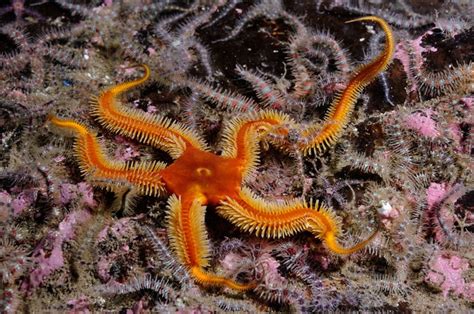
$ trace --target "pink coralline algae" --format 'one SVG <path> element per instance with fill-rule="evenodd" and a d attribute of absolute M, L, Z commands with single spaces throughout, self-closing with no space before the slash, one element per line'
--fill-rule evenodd
<path fill-rule="evenodd" d="M 240 255 L 233 252 L 229 252 L 221 261 L 221 265 L 227 273 L 234 273 L 238 268 L 238 263 L 242 258 Z"/>
<path fill-rule="evenodd" d="M 263 276 L 262 280 L 265 286 L 271 289 L 284 286 L 288 281 L 283 277 L 282 277 L 278 271 L 280 265 L 276 259 L 272 257 L 269 253 L 265 253 L 260 256 L 256 264 L 261 268 L 263 272 Z"/>
<path fill-rule="evenodd" d="M 11 206 L 13 211 L 13 215 L 16 216 L 18 215 L 24 210 L 28 207 L 33 204 L 33 203 L 36 199 L 37 195 L 37 191 L 32 189 L 28 189 L 28 190 L 23 191 L 12 201 Z"/>
<path fill-rule="evenodd" d="M 435 205 L 441 201 L 445 195 L 447 191 L 446 184 L 444 183 L 431 183 L 429 187 L 426 192 L 426 195 L 427 199 L 428 209 L 430 209 Z"/>
<path fill-rule="evenodd" d="M 134 219 L 130 217 L 126 217 L 120 219 L 113 224 L 102 229 L 98 234 L 96 240 L 98 244 L 105 243 L 109 240 L 109 236 L 117 239 L 121 241 L 125 240 L 128 236 L 133 235 L 134 231 Z M 100 256 L 97 262 L 97 273 L 100 279 L 104 282 L 108 282 L 112 279 L 110 273 L 110 269 L 115 260 L 129 252 L 129 246 L 125 244 L 126 245 L 121 245 L 119 249 L 109 254 L 105 254 Z M 139 218 L 142 216 L 137 216 L 135 218 Z M 110 282 L 111 285 L 114 282 Z"/>
<path fill-rule="evenodd" d="M 16 216 L 20 215 L 23 211 L 34 203 L 37 197 L 37 189 L 26 189 L 21 192 L 15 197 L 5 191 L 0 191 L 0 202 L 5 203 L 3 204 L 8 204 L 11 212 L 2 212 L 0 215 L 7 217 L 10 215 Z M 3 207 L 2 210 L 7 210 L 7 207 Z"/>
<path fill-rule="evenodd" d="M 131 221 L 142 217 L 140 215 L 136 217 L 129 217 L 123 218 L 115 222 L 113 225 L 107 226 L 99 232 L 97 239 L 97 242 L 100 242 L 106 240 L 107 234 L 110 233 L 114 236 L 118 238 L 120 238 L 124 237 L 130 232 L 133 227 Z"/>
<path fill-rule="evenodd" d="M 74 200 L 79 199 L 79 205 L 85 205 L 91 208 L 95 207 L 96 203 L 93 198 L 93 193 L 92 188 L 89 184 L 85 182 L 80 183 L 76 184 L 65 183 L 60 185 L 60 203 L 64 205 L 68 204 Z"/>
<path fill-rule="evenodd" d="M 24 282 L 23 289 L 28 290 L 34 289 L 41 285 L 44 280 L 52 273 L 56 270 L 64 266 L 64 259 L 62 245 L 67 242 L 73 239 L 75 234 L 75 229 L 79 225 L 84 223 L 90 219 L 91 215 L 89 211 L 85 210 L 78 210 L 67 215 L 60 224 L 57 231 L 50 232 L 46 238 L 36 247 L 33 253 L 33 261 L 36 266 L 30 274 L 28 282 Z M 49 249 L 50 246 L 53 249 Z"/>
<path fill-rule="evenodd" d="M 424 136 L 432 139 L 438 137 L 440 134 L 437 129 L 436 122 L 432 119 L 433 114 L 432 110 L 426 110 L 422 112 L 416 112 L 409 115 L 405 118 L 404 122 L 405 126 L 411 129 Z"/>
<path fill-rule="evenodd" d="M 71 300 L 67 302 L 67 305 L 69 309 L 68 313 L 71 314 L 86 314 L 90 313 L 89 308 L 89 302 L 87 297 L 85 296 L 81 296 L 79 297 Z"/>
<path fill-rule="evenodd" d="M 454 295 L 458 295 L 463 296 L 471 301 L 474 301 L 474 282 L 467 283 L 463 277 L 463 273 L 469 269 L 469 264 L 468 260 L 448 253 L 438 253 L 431 261 L 429 271 L 425 277 L 425 282 L 429 283 L 441 289 L 444 297 L 446 298 L 450 292 Z"/>

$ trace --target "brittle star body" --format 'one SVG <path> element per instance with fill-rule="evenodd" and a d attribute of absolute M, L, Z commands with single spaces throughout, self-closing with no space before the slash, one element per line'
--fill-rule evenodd
<path fill-rule="evenodd" d="M 331 252 L 338 254 L 350 254 L 359 250 L 369 243 L 377 233 L 377 230 L 367 239 L 349 248 L 345 248 L 338 243 L 337 238 L 341 230 L 340 222 L 331 209 L 318 202 L 308 202 L 298 198 L 279 202 L 263 200 L 243 185 L 255 169 L 258 161 L 259 142 L 271 134 L 282 137 L 298 126 L 288 115 L 271 110 L 264 110 L 234 118 L 223 132 L 222 155 L 211 153 L 204 140 L 188 127 L 165 117 L 151 116 L 141 111 L 123 106 L 118 99 L 119 95 L 145 82 L 150 76 L 150 69 L 143 64 L 145 74 L 141 78 L 114 86 L 106 90 L 96 99 L 92 101 L 92 114 L 104 128 L 168 152 L 175 161 L 168 166 L 160 162 L 139 162 L 129 163 L 113 161 L 108 158 L 94 133 L 80 123 L 50 115 L 49 120 L 52 125 L 72 132 L 75 137 L 75 154 L 83 175 L 94 185 L 101 186 L 118 193 L 125 188 L 136 194 L 155 196 L 169 193 L 167 224 L 171 246 L 181 262 L 185 265 L 195 280 L 203 285 L 224 286 L 241 291 L 253 288 L 255 283 L 243 284 L 211 273 L 205 270 L 209 265 L 210 251 L 204 220 L 206 206 L 213 206 L 219 214 L 244 231 L 263 237 L 274 238 L 286 237 L 302 231 L 309 231 L 322 241 Z M 310 139 L 296 145 L 305 155 L 315 150 L 321 150 L 336 142 L 348 122 L 349 116 L 360 93 L 381 71 L 385 70 L 392 58 L 394 44 L 390 27 L 379 17 L 364 17 L 350 21 L 372 21 L 378 23 L 386 33 L 386 43 L 383 51 L 368 64 L 363 66 L 354 74 L 346 88 L 333 103 L 322 126 L 307 129 L 305 137 Z"/>

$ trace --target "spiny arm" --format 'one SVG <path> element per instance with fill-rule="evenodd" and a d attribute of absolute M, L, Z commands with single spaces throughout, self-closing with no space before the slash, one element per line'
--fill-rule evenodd
<path fill-rule="evenodd" d="M 283 202 L 269 202 L 262 199 L 253 194 L 249 189 L 243 188 L 239 194 L 239 199 L 226 198 L 217 209 L 218 213 L 243 230 L 250 233 L 254 233 L 258 236 L 270 238 L 280 238 L 289 236 L 302 231 L 309 231 L 322 240 L 328 249 L 332 252 L 338 254 L 351 254 L 363 248 L 373 239 L 377 232 L 375 232 L 367 239 L 349 248 L 345 248 L 338 243 L 337 237 L 340 232 L 340 223 L 338 219 L 332 212 L 332 210 L 317 202 L 313 204 L 307 204 L 303 201 L 297 199 Z"/>
<path fill-rule="evenodd" d="M 384 31 L 386 39 L 383 51 L 369 63 L 360 67 L 352 77 L 344 91 L 338 95 L 331 105 L 322 126 L 317 126 L 311 127 L 301 133 L 302 139 L 299 146 L 305 155 L 312 152 L 321 151 L 334 144 L 341 135 L 348 123 L 355 104 L 363 89 L 376 78 L 379 73 L 385 70 L 392 60 L 395 45 L 392 32 L 388 24 L 381 18 L 374 16 L 368 16 L 351 20 L 346 22 L 347 23 L 362 21 L 369 21 L 377 23 Z"/>
<path fill-rule="evenodd" d="M 249 70 L 245 70 L 242 66 L 237 66 L 236 71 L 242 78 L 251 84 L 253 89 L 256 93 L 258 98 L 261 100 L 265 107 L 276 108 L 282 108 L 284 103 L 284 99 L 280 92 L 272 87 L 272 85 L 264 78 L 260 75 L 255 72 Z"/>
<path fill-rule="evenodd" d="M 229 279 L 215 275 L 204 270 L 209 264 L 210 248 L 204 221 L 205 215 L 205 206 L 202 205 L 203 197 L 193 197 L 189 196 L 182 199 L 173 194 L 168 201 L 168 215 L 167 219 L 168 227 L 168 232 L 170 239 L 170 243 L 178 258 L 182 264 L 186 265 L 194 279 L 201 284 L 207 286 L 224 286 L 235 290 L 244 291 L 255 287 L 250 284 L 241 284 Z"/>
<path fill-rule="evenodd" d="M 119 187 L 127 187 L 139 194 L 154 196 L 158 195 L 164 192 L 164 183 L 161 179 L 160 172 L 165 166 L 163 163 L 155 162 L 129 163 L 112 161 L 108 159 L 95 134 L 90 131 L 83 125 L 74 121 L 66 119 L 61 119 L 51 114 L 48 119 L 51 124 L 60 129 L 72 132 L 76 139 L 74 149 L 81 171 L 85 177 L 97 186 L 102 186 L 114 192 L 119 192 Z"/>
<path fill-rule="evenodd" d="M 144 74 L 141 78 L 114 86 L 101 93 L 99 97 L 91 99 L 92 110 L 92 114 L 103 126 L 111 131 L 124 135 L 150 145 L 157 147 L 166 151 L 174 158 L 179 157 L 187 146 L 192 146 L 205 151 L 207 148 L 203 140 L 189 128 L 165 117 L 149 115 L 140 110 L 123 106 L 118 99 L 121 94 L 145 82 L 150 77 L 150 69 L 145 65 L 141 65 L 144 70 Z"/>
<path fill-rule="evenodd" d="M 241 118 L 232 119 L 223 132 L 223 151 L 222 156 L 235 159 L 237 164 L 242 170 L 244 181 L 248 178 L 249 174 L 253 171 L 258 161 L 258 146 L 260 139 L 271 131 L 278 132 L 275 128 L 279 126 L 287 126 L 295 123 L 287 115 L 271 110 L 265 110 L 257 113 L 253 113 Z M 282 129 L 282 132 L 286 132 L 286 129 Z"/>

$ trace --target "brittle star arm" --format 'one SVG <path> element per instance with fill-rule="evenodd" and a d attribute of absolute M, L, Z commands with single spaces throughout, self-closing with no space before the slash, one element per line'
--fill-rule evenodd
<path fill-rule="evenodd" d="M 165 190 L 165 185 L 161 178 L 160 172 L 165 168 L 165 164 L 158 162 L 142 162 L 130 163 L 113 161 L 108 158 L 104 152 L 104 148 L 100 145 L 96 135 L 81 124 L 71 120 L 59 118 L 51 114 L 48 119 L 51 124 L 60 129 L 72 132 L 75 138 L 74 152 L 78 161 L 82 174 L 94 185 L 104 187 L 113 192 L 121 192 L 120 189 L 127 188 L 138 194 L 144 195 L 155 196 L 162 194 Z"/>
<path fill-rule="evenodd" d="M 235 160 L 236 166 L 240 168 L 243 178 L 247 179 L 254 169 L 258 161 L 259 142 L 267 134 L 271 131 L 273 131 L 280 126 L 294 125 L 294 121 L 286 115 L 272 110 L 266 110 L 251 114 L 244 117 L 240 117 L 232 120 L 223 132 L 222 157 L 231 158 Z"/>
<path fill-rule="evenodd" d="M 242 291 L 248 290 L 253 288 L 255 284 L 242 284 L 226 278 L 208 272 L 203 269 L 209 265 L 210 248 L 204 220 L 206 207 L 202 205 L 205 201 L 204 195 L 200 197 L 197 195 L 191 196 L 179 197 L 174 194 L 168 199 L 168 232 L 170 239 L 170 243 L 181 263 L 187 266 L 192 276 L 196 281 L 205 286 L 224 286 L 235 290 Z"/>
<path fill-rule="evenodd" d="M 164 150 L 170 154 L 175 159 L 179 157 L 187 147 L 191 146 L 201 150 L 208 150 L 207 146 L 202 138 L 201 138 L 188 127 L 162 116 L 154 116 L 137 109 L 132 108 L 128 108 L 122 105 L 118 98 L 123 93 L 145 82 L 150 77 L 150 71 L 149 67 L 145 65 L 141 65 L 144 71 L 144 75 L 140 78 L 111 87 L 102 92 L 98 98 L 91 98 L 92 114 L 104 128 L 139 141 L 145 144 L 149 144 Z"/>
<path fill-rule="evenodd" d="M 308 128 L 301 133 L 301 139 L 299 147 L 305 155 L 312 152 L 321 151 L 334 144 L 341 135 L 348 123 L 355 104 L 363 89 L 371 82 L 383 71 L 387 68 L 391 61 L 394 53 L 395 44 L 393 35 L 389 25 L 381 18 L 374 16 L 368 16 L 351 20 L 346 22 L 347 23 L 362 21 L 368 21 L 375 22 L 381 27 L 385 34 L 385 43 L 384 48 L 380 54 L 367 64 L 360 67 L 351 78 L 347 86 L 335 99 L 332 103 L 322 125 L 315 125 Z"/>
<path fill-rule="evenodd" d="M 341 231 L 339 218 L 334 215 L 331 209 L 318 202 L 308 204 L 301 200 L 297 199 L 279 202 L 270 202 L 258 197 L 247 188 L 242 188 L 237 198 L 226 197 L 217 208 L 217 212 L 244 231 L 254 233 L 258 236 L 270 238 L 280 238 L 289 236 L 304 231 L 309 231 L 324 242 L 325 246 L 333 253 L 344 255 L 353 253 L 365 247 L 377 234 L 377 230 L 366 239 L 351 247 L 346 248 L 339 244 L 337 237 Z"/>

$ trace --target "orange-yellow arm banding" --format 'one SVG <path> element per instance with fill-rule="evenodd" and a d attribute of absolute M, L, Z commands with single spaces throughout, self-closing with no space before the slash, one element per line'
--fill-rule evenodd
<path fill-rule="evenodd" d="M 112 191 L 117 192 L 119 188 L 125 186 L 131 188 L 139 194 L 154 196 L 164 193 L 164 183 L 161 179 L 160 172 L 166 166 L 158 162 L 147 162 L 135 163 L 115 162 L 108 159 L 95 134 L 90 131 L 80 123 L 66 119 L 61 119 L 51 114 L 48 119 L 51 124 L 56 127 L 63 130 L 71 131 L 76 138 L 74 151 L 82 173 L 93 184 L 97 186 L 102 186 Z"/>
<path fill-rule="evenodd" d="M 367 16 L 347 21 L 346 23 L 365 21 L 375 22 L 381 27 L 385 34 L 386 39 L 383 51 L 370 62 L 360 67 L 352 77 L 347 86 L 335 99 L 331 105 L 322 126 L 314 126 L 309 128 L 302 132 L 302 138 L 305 139 L 300 142 L 299 147 L 305 155 L 311 153 L 324 150 L 334 144 L 341 135 L 348 123 L 355 104 L 363 89 L 378 76 L 377 75 L 386 69 L 390 63 L 393 57 L 395 45 L 393 34 L 388 24 L 381 18 L 374 16 Z"/>
<path fill-rule="evenodd" d="M 187 266 L 195 280 L 203 285 L 216 286 L 224 286 L 238 290 L 248 290 L 252 286 L 238 283 L 232 280 L 209 273 L 203 269 L 209 265 L 210 248 L 204 221 L 205 217 L 205 207 L 201 204 L 206 201 L 203 196 L 196 195 L 193 197 L 189 196 L 182 199 L 174 194 L 168 199 L 168 232 L 171 246 L 181 263 Z"/>
<path fill-rule="evenodd" d="M 166 151 L 174 158 L 178 158 L 188 146 L 192 146 L 201 150 L 208 150 L 204 141 L 188 127 L 162 116 L 156 116 L 148 114 L 140 110 L 123 106 L 118 99 L 121 94 L 145 82 L 150 77 L 150 68 L 143 64 L 144 74 L 141 78 L 131 81 L 119 84 L 109 88 L 100 94 L 98 98 L 91 99 L 92 110 L 92 114 L 106 129 L 134 139 L 146 144 L 152 145 Z"/>
<path fill-rule="evenodd" d="M 349 248 L 345 248 L 337 242 L 337 237 L 340 232 L 340 221 L 334 214 L 331 209 L 318 202 L 308 204 L 301 200 L 297 199 L 278 202 L 269 202 L 255 195 L 248 188 L 243 188 L 239 194 L 239 199 L 226 198 L 217 209 L 218 213 L 245 232 L 254 233 L 258 236 L 270 238 L 283 238 L 304 231 L 308 231 L 314 234 L 317 238 L 321 239 L 330 251 L 337 254 L 350 254 L 359 250 L 366 246 L 374 237 L 375 233 L 367 239 Z"/>

